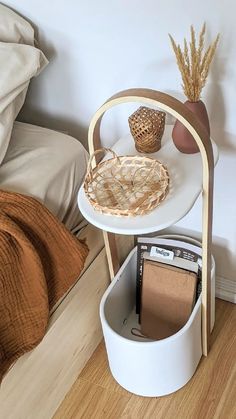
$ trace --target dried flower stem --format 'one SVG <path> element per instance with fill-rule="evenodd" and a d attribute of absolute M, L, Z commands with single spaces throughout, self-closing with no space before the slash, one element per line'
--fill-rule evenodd
<path fill-rule="evenodd" d="M 207 49 L 205 53 L 203 53 L 205 38 L 206 26 L 204 22 L 201 30 L 197 47 L 195 31 L 192 25 L 190 29 L 191 33 L 191 40 L 188 45 L 186 39 L 184 39 L 184 46 L 183 51 L 180 46 L 176 44 L 172 36 L 169 34 L 170 39 L 176 58 L 177 62 L 182 78 L 183 85 L 182 83 L 183 90 L 186 96 L 190 101 L 194 102 L 199 101 L 202 89 L 205 85 L 209 70 L 219 39 L 219 33 L 215 40 Z"/>

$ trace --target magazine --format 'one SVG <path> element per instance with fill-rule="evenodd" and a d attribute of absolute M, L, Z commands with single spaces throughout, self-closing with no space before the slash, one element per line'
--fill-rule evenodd
<path fill-rule="evenodd" d="M 202 249 L 197 246 L 180 240 L 155 237 L 139 237 L 137 240 L 137 267 L 136 290 L 136 313 L 140 315 L 141 297 L 141 292 L 143 268 L 143 261 L 145 258 L 174 266 L 197 273 L 198 278 L 197 293 L 197 299 L 201 292 L 201 283 Z"/>

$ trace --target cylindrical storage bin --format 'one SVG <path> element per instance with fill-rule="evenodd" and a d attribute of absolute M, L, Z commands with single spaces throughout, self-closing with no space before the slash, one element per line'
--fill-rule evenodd
<path fill-rule="evenodd" d="M 183 387 L 192 378 L 202 355 L 201 326 L 201 294 L 199 297 L 188 321 L 180 331 L 164 340 L 153 341 L 135 336 L 131 334 L 131 329 L 139 326 L 135 309 L 136 299 L 136 280 L 137 258 L 137 250 L 135 247 L 131 252 L 103 296 L 100 306 L 100 315 L 106 346 L 111 373 L 117 382 L 128 391 L 138 395 L 152 397 L 167 395 Z M 211 281 L 212 285 L 212 301 L 215 297 L 214 291 L 215 273 L 214 260 L 213 260 Z"/>

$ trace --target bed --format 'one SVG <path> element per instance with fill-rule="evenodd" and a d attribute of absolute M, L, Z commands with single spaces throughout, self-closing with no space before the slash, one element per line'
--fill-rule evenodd
<path fill-rule="evenodd" d="M 52 309 L 47 332 L 42 341 L 35 349 L 19 358 L 9 371 L 3 380 L 0 390 L 0 417 L 11 419 L 51 418 L 101 340 L 102 334 L 99 316 L 99 304 L 102 296 L 110 281 L 110 276 L 105 253 L 103 236 L 101 231 L 92 226 L 85 223 L 77 207 L 77 192 L 82 181 L 87 162 L 87 152 L 79 142 L 68 135 L 25 123 L 15 122 L 13 128 L 10 145 L 0 168 L 0 188 L 32 195 L 40 200 L 80 238 L 86 240 L 90 250 L 83 271 L 78 279 L 58 303 Z M 122 262 L 131 246 L 126 237 L 121 238 L 121 251 L 119 257 Z M 53 169 L 46 175 L 48 163 L 54 161 Z M 69 179 L 73 180 L 74 187 L 68 192 Z M 58 152 L 58 143 L 61 148 L 66 148 L 67 154 Z M 67 212 L 64 205 L 67 201 Z M 30 158 L 26 157 L 29 152 Z M 43 158 L 43 153 L 47 159 Z"/>
<path fill-rule="evenodd" d="M 89 254 L 82 272 L 73 285 L 51 310 L 48 328 L 45 337 L 38 346 L 18 359 L 5 376 L 0 386 L 0 417 L 10 419 L 51 418 L 82 369 L 102 339 L 102 335 L 98 312 L 99 302 L 109 282 L 109 276 L 102 232 L 84 222 L 77 205 L 77 194 L 85 173 L 87 163 L 88 153 L 79 141 L 63 133 L 34 125 L 15 121 L 16 116 L 23 105 L 30 80 L 38 74 L 48 63 L 42 52 L 34 46 L 34 32 L 30 24 L 6 7 L 0 4 L 0 58 L 1 64 L 0 93 L 0 189 L 20 193 L 34 197 L 45 205 L 72 232 L 80 238 L 86 239 L 89 249 Z"/>
<path fill-rule="evenodd" d="M 34 417 L 50 417 L 58 406 L 102 338 L 98 312 L 98 307 L 100 299 L 109 282 L 109 277 L 104 248 L 103 238 L 100 231 L 89 225 L 85 225 L 77 207 L 77 192 L 82 180 L 86 166 L 87 158 L 87 153 L 82 145 L 76 140 L 64 134 L 28 124 L 15 122 L 9 147 L 0 169 L 0 188 L 31 195 L 38 198 L 42 202 L 61 220 L 72 230 L 79 230 L 78 237 L 86 239 L 90 251 L 80 278 L 52 310 L 48 330 L 42 342 L 34 350 L 20 358 L 6 375 L 1 386 L 0 395 L 1 415 L 6 418 L 31 418 L 36 406 L 38 413 L 34 413 Z M 57 152 L 64 147 L 67 153 Z M 20 391 L 24 388 L 23 395 Z"/>
<path fill-rule="evenodd" d="M 69 230 L 74 231 L 79 230 L 84 224 L 83 219 L 78 209 L 77 202 L 77 194 L 85 173 L 87 165 L 88 153 L 79 141 L 65 134 L 30 124 L 19 122 L 14 122 L 10 142 L 7 151 L 0 168 L 0 188 L 28 195 L 35 197 L 47 207 L 61 221 L 66 225 Z"/>

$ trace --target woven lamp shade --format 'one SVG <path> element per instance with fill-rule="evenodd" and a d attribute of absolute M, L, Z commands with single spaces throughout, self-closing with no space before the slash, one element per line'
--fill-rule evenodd
<path fill-rule="evenodd" d="M 128 118 L 129 125 L 131 133 L 135 141 L 135 146 L 138 152 L 143 153 L 153 153 L 157 151 L 161 148 L 161 140 L 164 132 L 165 122 L 165 112 L 155 110 L 147 107 L 141 106 Z"/>

